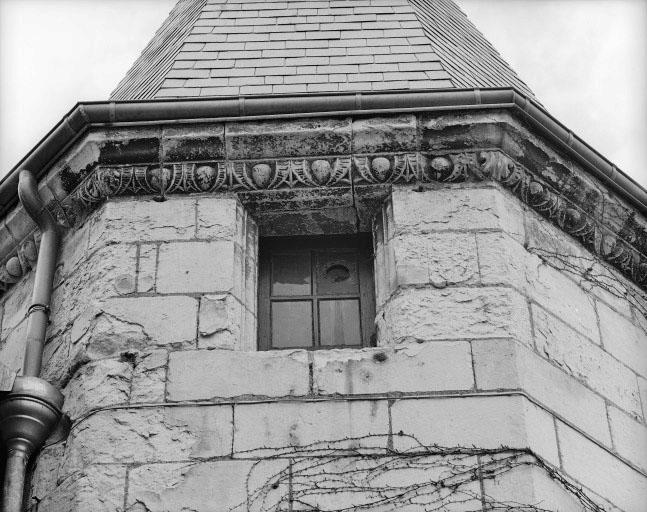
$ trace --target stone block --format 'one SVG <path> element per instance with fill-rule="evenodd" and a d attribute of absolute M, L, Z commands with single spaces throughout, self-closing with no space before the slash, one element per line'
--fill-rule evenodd
<path fill-rule="evenodd" d="M 377 317 L 378 339 L 381 346 L 411 341 L 423 341 L 474 338 L 511 337 L 530 343 L 530 325 L 528 308 L 525 298 L 512 289 L 489 287 L 487 288 L 406 289 L 393 296 Z"/>
<path fill-rule="evenodd" d="M 615 456 L 591 442 L 569 427 L 558 421 L 557 426 L 561 457 L 564 471 L 573 478 L 596 493 L 603 496 L 625 512 L 643 512 L 645 503 L 647 503 L 647 478 L 619 460 Z"/>
<path fill-rule="evenodd" d="M 136 361 L 133 371 L 130 395 L 130 403 L 147 402 L 163 402 L 165 398 L 166 376 L 167 371 L 168 353 L 162 350 L 140 354 Z"/>
<path fill-rule="evenodd" d="M 538 352 L 544 357 L 564 370 L 626 411 L 641 419 L 642 413 L 636 376 L 633 372 L 598 346 L 562 322 L 554 316 L 533 303 L 531 308 L 534 322 L 535 341 Z"/>
<path fill-rule="evenodd" d="M 392 348 L 370 348 L 359 350 L 352 349 L 317 351 L 313 352 L 313 367 L 314 393 L 326 395 L 338 394 L 342 395 L 401 392 L 423 392 L 449 390 L 467 390 L 474 386 L 469 342 L 460 341 L 452 342 L 433 342 L 418 344 L 402 345 Z"/>
<path fill-rule="evenodd" d="M 38 455 L 35 461 L 35 465 L 31 479 L 31 487 L 29 493 L 30 501 L 40 501 L 54 491 L 58 484 L 58 474 L 60 465 L 64 456 L 65 446 L 62 442 L 52 446 L 44 448 Z"/>
<path fill-rule="evenodd" d="M 198 219 L 197 237 L 201 239 L 224 240 L 236 241 L 238 231 L 245 227 L 241 225 L 245 213 L 243 207 L 235 197 L 230 197 L 210 196 L 212 197 L 199 198 L 197 203 Z"/>
<path fill-rule="evenodd" d="M 90 227 L 89 249 L 93 250 L 103 245 L 115 243 L 181 240 L 194 239 L 195 231 L 195 198 L 172 196 L 163 202 L 158 202 L 147 199 L 124 199 L 107 201 L 103 207 L 89 221 Z"/>
<path fill-rule="evenodd" d="M 598 312 L 603 345 L 606 351 L 607 351 L 631 368 L 637 373 L 645 378 L 647 375 L 647 333 L 639 327 L 635 325 L 627 318 L 619 314 L 603 304 L 598 303 Z"/>
<path fill-rule="evenodd" d="M 495 188 L 472 188 L 427 190 L 422 192 L 415 191 L 408 187 L 394 186 L 392 195 L 393 211 L 394 235 L 409 233 L 420 235 L 440 231 L 455 231 L 466 230 L 470 231 L 491 230 L 505 231 L 513 238 L 523 240 L 524 234 L 522 207 L 517 200 L 507 196 L 504 192 Z"/>
<path fill-rule="evenodd" d="M 65 233 L 62 239 L 58 255 L 57 268 L 57 275 L 55 279 L 55 286 L 59 283 L 61 279 L 69 276 L 80 263 L 88 257 L 88 247 L 90 230 L 88 221 L 81 226 L 76 227 Z"/>
<path fill-rule="evenodd" d="M 285 402 L 235 405 L 234 457 L 247 457 L 251 454 L 270 456 L 288 455 L 302 447 L 327 450 L 331 447 L 347 448 L 386 448 L 389 428 L 387 400 L 357 401 Z"/>
<path fill-rule="evenodd" d="M 560 415 L 596 439 L 608 446 L 611 442 L 604 400 L 577 380 L 540 357 L 530 349 L 511 340 L 501 339 L 471 341 L 477 390 L 521 389 L 551 410 Z"/>
<path fill-rule="evenodd" d="M 320 118 L 314 121 L 310 120 L 287 120 L 228 123 L 226 133 L 226 154 L 229 159 L 254 159 L 272 157 L 280 157 L 349 154 L 351 150 L 352 124 L 349 118 L 334 118 L 328 119 Z"/>
<path fill-rule="evenodd" d="M 637 378 L 640 398 L 642 404 L 643 418 L 647 418 L 647 379 L 638 376 Z"/>
<path fill-rule="evenodd" d="M 197 300 L 191 297 L 181 296 L 170 296 L 166 297 L 146 297 L 109 299 L 102 306 L 103 313 L 114 318 L 118 321 L 128 323 L 141 328 L 147 337 L 150 345 L 158 345 L 183 346 L 195 343 L 198 306 Z"/>
<path fill-rule="evenodd" d="M 643 471 L 647 472 L 647 427 L 642 423 L 640 423 L 616 407 L 608 406 L 608 414 L 612 438 L 615 451 L 623 457 L 640 467 Z"/>
<path fill-rule="evenodd" d="M 211 399 L 237 397 L 248 395 L 277 397 L 306 395 L 309 391 L 309 372 L 308 355 L 306 351 L 241 352 L 224 350 L 190 351 L 174 352 L 170 354 L 168 384 L 168 400 L 173 401 Z"/>
<path fill-rule="evenodd" d="M 235 281 L 241 272 L 240 265 L 240 254 L 235 249 L 234 243 L 230 241 L 208 242 L 165 243 L 160 246 L 157 285 L 157 292 L 162 293 L 226 292 L 233 289 Z"/>
<path fill-rule="evenodd" d="M 102 411 L 93 415 L 76 425 L 69 437 L 66 455 L 61 471 L 66 476 L 90 464 L 173 462 L 223 456 L 231 453 L 232 441 L 232 406 L 215 406 L 201 406 L 138 408 Z"/>
<path fill-rule="evenodd" d="M 525 250 L 519 242 L 506 235 L 498 233 L 479 233 L 477 237 L 480 270 L 483 284 L 492 285 L 509 285 L 518 289 L 580 332 L 599 344 L 599 334 L 593 300 L 590 295 L 576 284 L 568 274 L 562 273 L 543 261 L 540 257 Z"/>
<path fill-rule="evenodd" d="M 137 272 L 137 291 L 140 293 L 149 293 L 155 291 L 158 248 L 156 244 L 142 244 L 139 248 Z"/>
<path fill-rule="evenodd" d="M 354 119 L 352 124 L 353 138 L 353 152 L 358 153 L 403 152 L 418 151 L 418 138 L 417 121 L 414 114 L 401 114 L 390 116 Z"/>
<path fill-rule="evenodd" d="M 36 511 L 49 512 L 110 512 L 120 511 L 124 501 L 126 481 L 126 467 L 119 465 L 91 465 L 65 478 L 55 490 L 39 502 Z"/>
<path fill-rule="evenodd" d="M 230 293 L 214 295 L 205 295 L 201 297 L 200 302 L 198 322 L 198 347 L 205 348 L 243 349 L 243 333 L 246 329 L 255 329 L 255 323 L 252 315 L 239 300 Z M 252 322 L 251 326 L 245 326 L 247 321 Z"/>
<path fill-rule="evenodd" d="M 472 447 L 488 449 L 495 449 L 504 446 L 511 448 L 528 448 L 555 466 L 559 466 L 559 461 L 553 419 L 550 415 L 520 396 L 485 396 L 477 397 L 402 399 L 393 404 L 391 411 L 394 448 L 402 450 L 416 450 L 435 445 L 448 448 L 457 447 Z"/>
<path fill-rule="evenodd" d="M 12 329 L 4 332 L 0 344 L 0 358 L 4 366 L 12 373 L 21 373 L 23 364 L 26 346 L 27 324 L 27 319 Z"/>
<path fill-rule="evenodd" d="M 161 149 L 163 161 L 194 161 L 219 160 L 224 158 L 224 124 L 210 124 L 208 125 L 200 125 L 177 127 L 164 127 L 161 141 Z"/>
<path fill-rule="evenodd" d="M 86 364 L 80 368 L 62 391 L 65 397 L 64 410 L 71 418 L 75 419 L 94 408 L 127 402 L 130 392 L 131 379 L 133 368 L 129 361 L 110 359 L 105 359 Z"/>
<path fill-rule="evenodd" d="M 284 460 L 255 461 L 239 460 L 221 460 L 209 462 L 145 465 L 132 469 L 129 474 L 127 512 L 160 512 L 185 510 L 247 512 L 261 512 L 267 510 L 284 510 L 277 506 L 282 499 L 287 501 L 288 485 L 276 483 L 288 475 L 288 462 Z"/>
<path fill-rule="evenodd" d="M 32 301 L 33 288 L 35 272 L 31 271 L 20 281 L 9 290 L 4 297 L 3 309 L 2 328 L 3 334 L 16 327 L 19 323 L 25 319 L 27 311 Z"/>
<path fill-rule="evenodd" d="M 50 319 L 51 323 L 48 330 L 48 337 L 55 337 L 72 322 L 85 308 L 106 298 L 118 295 L 123 295 L 135 292 L 136 286 L 136 255 L 137 249 L 135 245 L 118 244 L 99 249 L 88 256 L 53 292 L 51 303 L 52 313 Z"/>
<path fill-rule="evenodd" d="M 395 237 L 388 242 L 392 247 L 394 254 L 397 285 L 424 284 L 431 284 L 438 287 L 442 287 L 453 284 L 473 284 L 478 282 L 479 278 L 478 257 L 474 235 L 470 233 L 428 233 L 423 236 L 405 235 Z"/>
<path fill-rule="evenodd" d="M 483 488 L 484 501 L 492 509 L 501 509 L 524 510 L 526 506 L 531 511 L 531 506 L 544 510 L 552 510 L 564 512 L 576 512 L 582 510 L 582 504 L 575 494 L 566 489 L 558 480 L 552 478 L 545 469 L 539 466 L 533 457 L 523 455 L 515 459 L 510 459 L 513 464 L 489 475 L 488 470 L 498 467 L 496 463 L 483 462 L 484 473 Z"/>

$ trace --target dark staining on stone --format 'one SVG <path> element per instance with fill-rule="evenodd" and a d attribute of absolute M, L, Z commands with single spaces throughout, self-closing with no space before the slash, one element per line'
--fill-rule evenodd
<path fill-rule="evenodd" d="M 353 153 L 406 152 L 417 151 L 419 145 L 418 140 L 418 133 L 416 117 L 412 114 L 356 119 L 353 123 Z"/>
<path fill-rule="evenodd" d="M 121 141 L 111 141 L 103 143 L 100 149 L 99 164 L 112 165 L 126 164 L 133 165 L 145 163 L 153 163 L 158 162 L 159 156 L 160 142 L 158 138 L 143 138 L 141 139 L 133 139 Z"/>
<path fill-rule="evenodd" d="M 186 138 L 172 138 L 163 140 L 162 147 L 163 160 L 166 162 L 175 162 L 196 161 L 219 160 L 224 158 L 224 144 L 221 137 L 213 137 L 205 136 L 192 139 Z"/>
<path fill-rule="evenodd" d="M 63 189 L 66 193 L 71 193 L 78 185 L 82 179 L 81 173 L 74 173 L 68 165 L 61 170 L 59 174 L 61 185 Z"/>
<path fill-rule="evenodd" d="M 384 352 L 377 352 L 373 355 L 373 359 L 377 362 L 380 363 L 385 362 L 388 358 L 387 354 Z"/>

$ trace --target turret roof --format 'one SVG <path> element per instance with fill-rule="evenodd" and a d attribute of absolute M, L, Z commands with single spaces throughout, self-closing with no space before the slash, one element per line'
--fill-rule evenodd
<path fill-rule="evenodd" d="M 514 87 L 529 96 L 533 94 L 452 0 L 268 0 L 262 1 L 232 0 L 180 0 L 111 96 L 112 100 L 123 100 L 283 93 L 412 89 Z"/>

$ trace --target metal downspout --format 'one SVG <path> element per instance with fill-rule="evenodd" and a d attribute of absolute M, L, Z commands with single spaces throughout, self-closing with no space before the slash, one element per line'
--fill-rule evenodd
<path fill-rule="evenodd" d="M 0 433 L 7 451 L 7 458 L 3 491 L 2 512 L 21 512 L 23 508 L 24 485 L 27 464 L 31 456 L 38 451 L 59 423 L 62 415 L 63 394 L 53 386 L 39 377 L 42 361 L 42 355 L 49 315 L 51 294 L 59 240 L 58 228 L 55 220 L 46 207 L 37 189 L 37 181 L 29 171 L 21 170 L 19 177 L 18 194 L 23 207 L 41 230 L 41 239 L 35 275 L 32 303 L 28 310 L 28 328 L 22 376 L 16 378 L 11 392 L 0 403 Z"/>

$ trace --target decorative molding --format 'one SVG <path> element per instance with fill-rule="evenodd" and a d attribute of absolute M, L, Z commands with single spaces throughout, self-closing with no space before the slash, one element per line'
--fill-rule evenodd
<path fill-rule="evenodd" d="M 108 197 L 130 195 L 153 195 L 158 201 L 171 194 L 284 190 L 288 189 L 342 187 L 350 189 L 353 185 L 449 183 L 495 181 L 556 226 L 575 238 L 591 251 L 643 288 L 647 288 L 647 257 L 638 249 L 645 244 L 644 236 L 635 228 L 625 223 L 621 228 L 602 222 L 586 211 L 586 203 L 577 204 L 560 193 L 537 173 L 527 169 L 500 150 L 477 150 L 438 154 L 416 152 L 265 160 L 170 164 L 162 166 L 143 165 L 123 166 L 96 166 L 56 210 L 58 218 L 72 225 Z M 29 271 L 36 259 L 38 239 L 31 233 L 0 266 L 0 291 L 4 291 Z"/>

